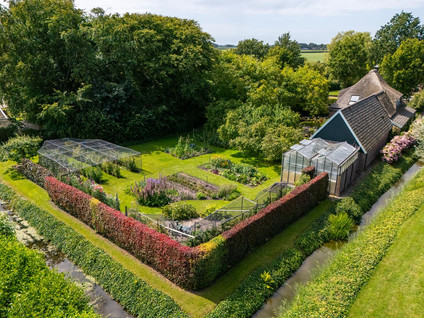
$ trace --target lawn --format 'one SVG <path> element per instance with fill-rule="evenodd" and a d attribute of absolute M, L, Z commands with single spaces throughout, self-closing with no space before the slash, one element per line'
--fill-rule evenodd
<path fill-rule="evenodd" d="M 0 164 L 0 180 L 12 188 L 20 195 L 34 203 L 71 227 L 81 234 L 89 241 L 103 250 L 127 269 L 137 275 L 151 286 L 172 297 L 179 306 L 192 317 L 203 317 L 215 307 L 218 302 L 222 300 L 232 292 L 249 273 L 271 261 L 285 250 L 292 247 L 297 235 L 309 227 L 312 222 L 329 208 L 330 202 L 325 201 L 278 235 L 259 248 L 255 250 L 209 287 L 197 292 L 184 290 L 175 285 L 155 271 L 109 241 L 100 236 L 82 222 L 52 205 L 46 191 L 11 170 L 12 162 L 5 162 Z M 208 161 L 210 155 L 184 160 L 177 159 L 161 151 L 164 146 L 171 146 L 176 142 L 176 138 L 165 138 L 157 141 L 130 147 L 142 152 L 143 169 L 147 176 L 157 177 L 161 173 L 165 175 L 179 171 L 183 171 L 218 185 L 223 183 L 230 184 L 237 184 L 239 191 L 248 198 L 254 198 L 259 191 L 279 180 L 279 165 L 272 165 L 260 164 L 253 159 L 245 158 L 237 151 L 214 148 L 217 153 L 234 161 L 249 163 L 259 167 L 262 172 L 268 175 L 269 179 L 263 184 L 254 188 L 239 184 L 197 168 L 197 166 Z M 139 179 L 144 175 L 123 171 L 125 179 L 118 179 L 107 175 L 108 183 L 105 187 L 106 191 L 114 194 L 114 183 L 118 190 L 122 203 L 133 198 L 129 196 L 125 197 L 124 190 L 127 184 Z M 198 201 L 205 205 L 208 201 Z M 213 201 L 214 205 L 221 201 Z"/>
<path fill-rule="evenodd" d="M 424 206 L 404 224 L 403 224 L 394 242 L 372 276 L 368 283 L 363 287 L 358 297 L 350 310 L 349 317 L 422 317 L 424 313 L 424 304 L 423 300 L 424 290 L 424 255 L 422 252 L 422 243 L 424 240 Z"/>
<path fill-rule="evenodd" d="M 280 165 L 264 163 L 250 157 L 244 157 L 239 151 L 213 147 L 214 153 L 182 160 L 162 151 L 166 147 L 173 147 L 177 142 L 177 137 L 168 137 L 159 139 L 146 143 L 134 145 L 129 147 L 143 154 L 136 159 L 137 166 L 142 166 L 143 171 L 139 173 L 135 173 L 122 169 L 123 178 L 117 178 L 104 173 L 106 182 L 103 185 L 104 190 L 109 194 L 113 195 L 117 192 L 121 205 L 121 211 L 127 206 L 130 207 L 135 198 L 126 192 L 127 187 L 137 181 L 143 180 L 145 178 L 157 178 L 160 176 L 166 176 L 178 172 L 184 172 L 191 175 L 218 186 L 229 184 L 236 185 L 239 192 L 244 196 L 250 199 L 255 199 L 257 193 L 276 182 L 280 181 Z M 258 168 L 263 173 L 268 176 L 268 180 L 259 186 L 252 187 L 238 183 L 199 168 L 200 165 L 207 163 L 213 154 L 218 154 L 234 162 L 240 162 L 250 164 Z M 195 206 L 198 212 L 212 206 L 218 208 L 230 203 L 228 201 L 218 200 L 192 200 L 188 202 Z M 139 207 L 140 212 L 148 214 L 161 214 L 161 208 Z"/>
<path fill-rule="evenodd" d="M 307 62 L 322 62 L 326 61 L 327 58 L 328 60 L 328 53 L 321 51 L 316 51 L 310 50 L 312 51 L 307 50 L 309 51 L 303 51 L 301 52 L 301 56 L 305 58 Z"/>

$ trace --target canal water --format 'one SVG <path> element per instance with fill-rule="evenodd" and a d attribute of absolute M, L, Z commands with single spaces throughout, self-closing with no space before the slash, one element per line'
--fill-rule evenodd
<path fill-rule="evenodd" d="M 275 317 L 278 313 L 278 311 L 283 304 L 290 303 L 295 294 L 297 285 L 306 283 L 310 280 L 314 272 L 316 272 L 321 267 L 345 244 L 341 242 L 330 242 L 325 244 L 304 260 L 301 266 L 267 301 L 261 309 L 252 316 L 255 318 L 266 318 Z M 378 199 L 371 209 L 362 216 L 361 222 L 359 228 L 363 227 L 370 223 L 373 217 L 378 214 L 378 212 L 388 204 L 393 197 L 401 191 L 406 183 L 412 179 L 419 170 L 423 167 L 423 163 L 416 163 L 402 176 L 400 180 Z"/>
<path fill-rule="evenodd" d="M 29 248 L 35 249 L 41 252 L 45 255 L 46 264 L 51 268 L 59 272 L 64 274 L 76 283 L 83 286 L 84 291 L 89 298 L 90 302 L 96 312 L 103 317 L 114 318 L 131 318 L 135 317 L 125 311 L 120 304 L 113 300 L 110 295 L 105 292 L 102 287 L 95 283 L 95 279 L 83 273 L 83 271 L 72 262 L 59 250 L 52 245 L 48 243 L 24 220 L 12 212 L 6 209 L 4 203 L 0 201 L 0 213 L 8 213 L 10 220 L 14 222 L 17 238 L 21 242 Z"/>

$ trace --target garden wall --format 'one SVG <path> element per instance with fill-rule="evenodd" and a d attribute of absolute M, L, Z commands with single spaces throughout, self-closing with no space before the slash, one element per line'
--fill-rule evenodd
<path fill-rule="evenodd" d="M 253 216 L 208 242 L 193 248 L 185 246 L 133 219 L 125 216 L 120 212 L 109 207 L 81 191 L 73 187 L 63 183 L 52 177 L 45 177 L 45 187 L 53 202 L 94 229 L 100 234 L 108 238 L 121 247 L 127 250 L 137 258 L 155 268 L 172 281 L 185 288 L 196 289 L 208 286 L 218 276 L 240 260 L 253 249 L 280 232 L 286 226 L 299 218 L 327 196 L 328 175 L 323 173 L 306 184 L 300 186 L 287 195 L 263 209 Z"/>

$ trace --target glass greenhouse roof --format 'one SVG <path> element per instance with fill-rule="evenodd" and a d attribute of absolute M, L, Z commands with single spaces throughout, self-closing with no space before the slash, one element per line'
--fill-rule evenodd
<path fill-rule="evenodd" d="M 82 139 L 64 138 L 60 139 L 48 140 L 44 142 L 42 147 L 38 151 L 38 155 L 50 159 L 65 169 L 71 172 L 90 167 L 99 165 L 105 162 L 119 160 L 128 157 L 139 155 L 140 153 L 131 149 L 98 139 Z"/>

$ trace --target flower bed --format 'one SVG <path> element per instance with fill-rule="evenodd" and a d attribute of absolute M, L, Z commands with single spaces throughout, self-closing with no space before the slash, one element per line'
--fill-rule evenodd
<path fill-rule="evenodd" d="M 249 185 L 251 186 L 255 186 L 260 184 L 267 180 L 267 176 L 258 171 L 256 168 L 251 165 L 238 163 L 234 163 L 230 160 L 222 157 L 218 155 L 211 156 L 210 162 L 200 167 L 215 174 L 220 175 L 230 180 Z"/>
<path fill-rule="evenodd" d="M 394 137 L 381 151 L 383 155 L 382 159 L 388 163 L 392 163 L 398 160 L 402 153 L 403 152 L 411 147 L 416 144 L 416 139 L 412 136 L 410 132 L 406 132 Z"/>
<path fill-rule="evenodd" d="M 171 155 L 180 159 L 186 159 L 198 156 L 214 152 L 210 149 L 202 146 L 198 146 L 190 137 L 184 138 L 181 136 L 177 143 L 174 147 L 164 148 L 164 152 L 171 154 Z"/>

